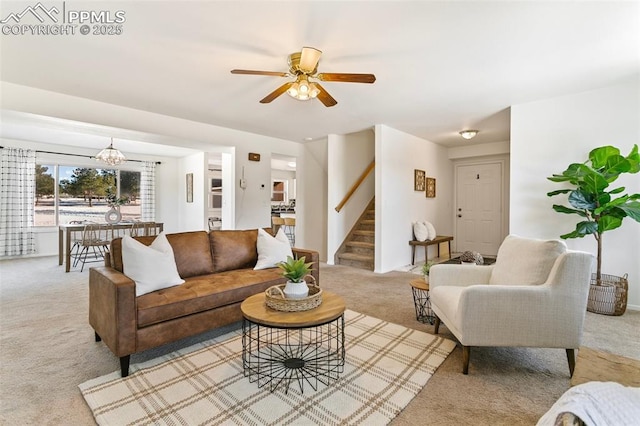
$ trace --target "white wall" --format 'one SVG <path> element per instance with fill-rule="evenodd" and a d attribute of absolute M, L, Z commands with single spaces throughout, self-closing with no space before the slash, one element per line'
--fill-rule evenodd
<path fill-rule="evenodd" d="M 327 221 L 328 225 L 327 246 L 327 260 L 328 264 L 334 264 L 334 255 L 374 195 L 375 191 L 375 182 L 374 173 L 370 173 L 340 212 L 336 212 L 335 208 L 366 169 L 375 158 L 375 138 L 371 129 L 361 132 L 344 135 L 329 135 L 328 140 L 328 200 Z"/>
<path fill-rule="evenodd" d="M 453 235 L 453 166 L 448 157 L 447 149 L 441 146 L 383 125 L 375 125 L 375 151 L 376 165 L 375 176 L 376 234 L 375 271 L 381 273 L 390 271 L 411 262 L 411 250 L 408 243 L 412 238 L 412 223 L 418 220 L 432 222 L 439 235 Z M 427 177 L 436 178 L 436 198 L 426 198 L 424 191 L 414 191 L 414 169 L 424 170 Z M 422 250 L 418 250 L 416 263 L 420 259 Z"/>
<path fill-rule="evenodd" d="M 305 163 L 303 145 L 299 143 L 183 119 L 133 109 L 0 81 L 1 107 L 6 110 L 23 112 L 131 130 L 165 136 L 176 141 L 176 145 L 184 146 L 205 152 L 214 151 L 218 146 L 235 147 L 234 181 L 236 186 L 235 211 L 235 228 L 242 229 L 270 226 L 270 194 L 271 168 L 268 160 L 273 152 L 297 157 L 301 164 Z M 175 202 L 184 184 L 185 177 L 182 168 L 178 167 L 173 177 L 159 175 L 157 185 L 163 184 L 157 203 L 162 214 L 168 220 L 176 220 L 175 225 L 169 222 L 168 231 L 176 232 L 183 223 L 178 221 Z M 297 233 L 297 244 L 306 248 L 321 250 L 323 248 L 307 245 L 304 238 L 306 225 L 304 216 L 296 221 Z M 305 180 L 319 178 L 303 170 L 297 174 L 298 199 L 304 199 Z M 248 185 L 245 190 L 239 189 L 239 178 L 243 168 Z M 248 152 L 261 153 L 262 162 L 248 161 Z M 195 226 L 188 221 L 183 224 L 190 227 Z M 171 205 L 176 213 L 168 213 Z M 150 158 L 154 155 L 150 153 L 145 159 Z M 303 211 L 305 206 L 299 205 Z"/>
<path fill-rule="evenodd" d="M 511 232 L 527 236 L 543 238 L 555 238 L 574 229 L 578 216 L 559 214 L 552 210 L 552 204 L 564 204 L 565 199 L 560 196 L 549 198 L 546 193 L 560 188 L 559 184 L 550 182 L 545 178 L 555 173 L 562 173 L 570 163 L 586 161 L 591 150 L 599 146 L 613 145 L 621 149 L 623 155 L 627 155 L 634 144 L 640 143 L 640 75 L 621 84 L 596 90 L 514 106 L 511 110 Z M 628 306 L 640 310 L 640 224 L 626 217 L 621 228 L 604 233 L 603 242 L 603 273 L 621 276 L 629 273 Z M 596 242 L 591 236 L 583 239 L 565 240 L 570 248 L 596 253 Z M 628 193 L 640 193 L 640 175 L 636 174 L 619 179 L 615 186 L 626 186 Z"/>
<path fill-rule="evenodd" d="M 180 167 L 181 172 L 178 180 L 182 179 L 182 183 L 179 187 L 178 197 L 175 201 L 179 211 L 179 229 L 182 231 L 198 231 L 208 229 L 208 195 L 209 191 L 208 178 L 208 153 L 202 152 L 181 158 Z M 193 174 L 193 201 L 187 203 L 186 180 L 186 174 Z"/>
<path fill-rule="evenodd" d="M 313 247 L 319 252 L 320 260 L 327 262 L 327 236 L 328 222 L 327 218 L 328 204 L 328 140 L 325 138 L 304 144 L 304 153 L 301 166 L 300 159 L 297 160 L 297 174 L 304 173 L 309 177 L 304 180 L 304 188 L 300 188 L 300 181 L 297 182 L 298 188 L 296 203 L 296 214 L 306 220 L 307 226 L 301 229 L 296 225 L 296 245 L 303 247 Z M 301 245 L 300 241 L 304 241 L 305 245 Z"/>

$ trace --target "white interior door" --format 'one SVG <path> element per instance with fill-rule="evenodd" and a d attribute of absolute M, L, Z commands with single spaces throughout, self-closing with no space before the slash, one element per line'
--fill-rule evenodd
<path fill-rule="evenodd" d="M 485 255 L 495 255 L 502 240 L 502 218 L 503 200 L 502 181 L 503 172 L 501 163 L 486 163 L 488 164 L 458 165 L 456 169 L 457 186 L 456 191 L 456 234 L 455 238 L 457 251 L 475 251 Z"/>

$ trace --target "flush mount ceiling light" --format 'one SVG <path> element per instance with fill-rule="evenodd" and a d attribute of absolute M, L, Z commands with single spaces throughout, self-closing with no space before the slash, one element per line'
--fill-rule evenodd
<path fill-rule="evenodd" d="M 478 130 L 462 130 L 464 131 L 460 131 L 459 133 L 463 138 L 468 140 L 471 139 L 476 136 L 479 132 Z"/>
<path fill-rule="evenodd" d="M 113 138 L 111 138 L 111 142 L 109 146 L 101 151 L 95 156 L 96 160 L 112 166 L 120 164 L 126 161 L 125 156 L 118 150 L 113 147 Z"/>

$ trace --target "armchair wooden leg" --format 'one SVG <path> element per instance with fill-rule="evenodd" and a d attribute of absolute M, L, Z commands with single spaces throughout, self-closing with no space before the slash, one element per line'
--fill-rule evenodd
<path fill-rule="evenodd" d="M 470 355 L 470 347 L 468 346 L 462 346 L 463 354 L 463 359 L 462 357 L 463 365 L 463 374 L 466 375 L 468 374 L 468 370 Z"/>
<path fill-rule="evenodd" d="M 130 355 L 120 357 L 121 373 L 121 377 L 127 377 L 129 373 Z"/>
<path fill-rule="evenodd" d="M 575 350 L 573 349 L 566 349 L 566 352 L 569 366 L 570 376 L 571 377 L 572 377 L 575 369 L 575 362 L 576 364 L 575 355 Z"/>
<path fill-rule="evenodd" d="M 436 334 L 438 334 L 439 331 L 440 321 L 439 317 L 436 315 L 435 315 L 434 332 Z"/>

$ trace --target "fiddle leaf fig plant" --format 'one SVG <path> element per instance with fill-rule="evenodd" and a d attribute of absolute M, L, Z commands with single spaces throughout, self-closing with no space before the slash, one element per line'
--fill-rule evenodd
<path fill-rule="evenodd" d="M 581 238 L 587 235 L 593 235 L 597 242 L 597 261 L 596 284 L 601 285 L 601 269 L 603 233 L 621 227 L 624 217 L 628 217 L 640 223 L 640 194 L 623 194 L 626 187 L 610 187 L 624 173 L 634 174 L 640 172 L 640 156 L 638 152 L 638 146 L 634 145 L 630 153 L 625 157 L 620 154 L 620 150 L 612 146 L 604 146 L 593 149 L 589 154 L 589 159 L 584 163 L 573 163 L 561 174 L 555 174 L 547 178 L 554 182 L 569 184 L 573 187 L 549 192 L 546 195 L 550 197 L 567 193 L 569 206 L 554 204 L 553 209 L 559 213 L 570 214 L 576 214 L 582 218 L 576 225 L 576 229 L 559 237 L 564 239 L 575 238 Z"/>

